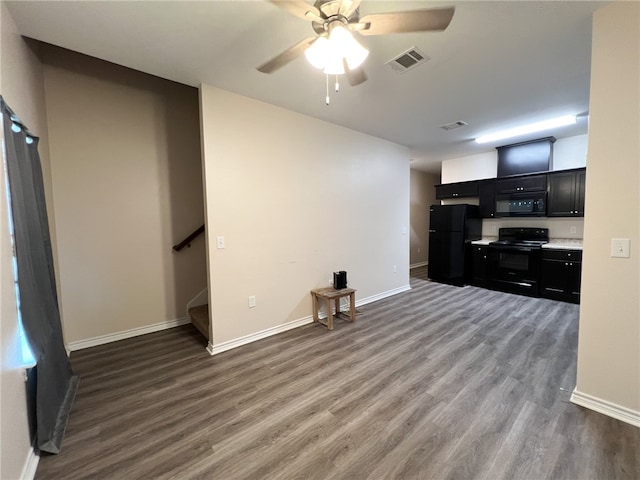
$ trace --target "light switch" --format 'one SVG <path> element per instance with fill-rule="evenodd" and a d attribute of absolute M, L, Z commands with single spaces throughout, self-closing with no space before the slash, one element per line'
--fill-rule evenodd
<path fill-rule="evenodd" d="M 611 257 L 630 258 L 630 239 L 613 238 L 611 241 Z"/>
<path fill-rule="evenodd" d="M 224 249 L 225 247 L 225 240 L 224 236 L 217 236 L 216 240 L 217 248 L 218 249 Z"/>

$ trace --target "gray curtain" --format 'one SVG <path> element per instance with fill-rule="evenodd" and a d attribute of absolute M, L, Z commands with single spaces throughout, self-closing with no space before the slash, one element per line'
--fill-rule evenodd
<path fill-rule="evenodd" d="M 2 110 L 5 148 L 15 242 L 22 323 L 36 361 L 35 371 L 30 373 L 30 377 L 35 379 L 35 398 L 33 403 L 36 412 L 30 412 L 35 421 L 35 446 L 37 450 L 50 453 L 59 453 L 79 379 L 73 373 L 63 342 L 50 238 L 44 192 L 42 172 L 38 150 L 38 138 L 31 135 L 0 96 Z"/>

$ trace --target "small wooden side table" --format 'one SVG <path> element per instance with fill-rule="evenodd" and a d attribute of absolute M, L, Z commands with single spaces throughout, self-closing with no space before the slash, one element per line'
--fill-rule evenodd
<path fill-rule="evenodd" d="M 329 330 L 333 330 L 333 317 L 331 301 L 333 300 L 335 305 L 335 316 L 342 316 L 340 309 L 340 298 L 349 297 L 350 304 L 348 321 L 354 322 L 356 317 L 355 304 L 355 294 L 356 290 L 351 288 L 346 288 L 337 290 L 332 287 L 324 287 L 311 290 L 312 301 L 313 305 L 313 322 L 325 325 Z M 318 313 L 319 307 L 319 299 L 326 300 L 327 306 L 327 316 L 326 323 L 320 320 Z"/>

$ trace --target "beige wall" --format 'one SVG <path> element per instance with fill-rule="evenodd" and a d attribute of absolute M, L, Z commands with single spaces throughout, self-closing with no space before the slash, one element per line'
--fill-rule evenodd
<path fill-rule="evenodd" d="M 589 162 L 586 189 L 586 208 L 581 311 L 580 322 L 576 395 L 583 394 L 633 411 L 640 426 L 640 197 L 639 193 L 640 131 L 640 4 L 636 2 L 618 2 L 597 11 L 594 16 L 590 105 Z M 631 240 L 631 258 L 610 258 L 611 238 L 627 238 Z"/>
<path fill-rule="evenodd" d="M 357 298 L 361 299 L 407 287 L 409 282 L 409 155 L 408 148 L 215 88 L 204 85 L 200 88 L 206 192 L 210 289 L 214 346 L 309 316 L 311 312 L 310 289 L 327 285 L 334 270 L 347 270 L 350 285 L 357 289 Z M 225 236 L 226 249 L 216 249 L 216 236 Z M 248 309 L 249 295 L 256 295 L 257 307 Z"/>
<path fill-rule="evenodd" d="M 439 175 L 427 173 L 411 168 L 410 176 L 410 265 L 418 265 L 426 263 L 428 259 L 429 235 L 429 207 L 437 202 L 435 196 L 435 185 L 440 183 L 440 179 Z"/>
<path fill-rule="evenodd" d="M 31 450 L 29 436 L 24 382 L 19 349 L 18 326 L 12 266 L 12 254 L 8 224 L 4 168 L 0 168 L 0 290 L 1 294 L 0 333 L 0 478 L 5 479 L 21 478 L 23 474 L 33 474 L 34 463 L 28 463 Z M 1 32 L 0 51 L 0 92 L 7 103 L 36 136 L 40 137 L 39 149 L 42 160 L 47 202 L 50 207 L 50 174 L 48 166 L 47 133 L 43 94 L 42 67 L 34 52 L 28 47 L 19 35 L 5 3 L 0 2 L 0 28 Z M 54 223 L 51 214 L 49 220 Z"/>
<path fill-rule="evenodd" d="M 45 64 L 45 83 L 57 235 L 61 302 L 66 341 L 73 348 L 74 343 L 107 338 L 112 335 L 186 317 L 186 303 L 206 286 L 204 238 L 195 239 L 191 249 L 173 253 L 171 247 L 200 225 L 204 217 L 200 152 L 197 90 L 54 47 L 45 47 L 42 53 Z"/>

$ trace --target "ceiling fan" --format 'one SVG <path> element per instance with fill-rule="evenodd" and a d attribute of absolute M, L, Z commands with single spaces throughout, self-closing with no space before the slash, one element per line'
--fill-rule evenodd
<path fill-rule="evenodd" d="M 318 0 L 312 5 L 302 1 L 269 0 L 270 2 L 311 23 L 316 35 L 301 41 L 258 67 L 257 70 L 264 73 L 272 73 L 298 57 L 304 54 L 312 65 L 328 75 L 346 74 L 349 83 L 354 86 L 364 82 L 367 78 L 361 66 L 369 52 L 353 38 L 352 33 L 363 35 L 382 35 L 396 33 L 446 30 L 453 16 L 456 7 L 435 8 L 375 14 L 359 17 L 359 7 L 362 0 Z"/>

